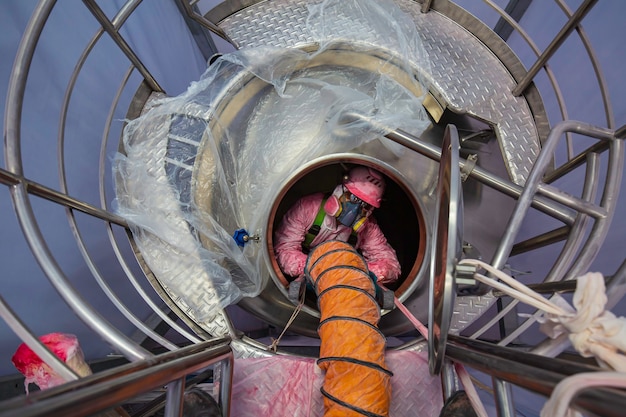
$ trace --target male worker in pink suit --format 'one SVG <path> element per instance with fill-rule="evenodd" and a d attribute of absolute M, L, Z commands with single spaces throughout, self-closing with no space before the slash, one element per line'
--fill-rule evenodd
<path fill-rule="evenodd" d="M 373 210 L 380 207 L 385 188 L 385 182 L 382 174 L 371 168 L 363 166 L 356 166 L 343 178 L 343 182 L 336 187 L 331 195 L 327 197 L 324 193 L 316 193 L 302 197 L 287 211 L 275 233 L 274 240 L 274 249 L 278 263 L 284 273 L 293 277 L 302 276 L 306 262 L 308 250 L 323 242 L 330 240 L 339 240 L 352 243 L 362 255 L 367 263 L 369 271 L 374 274 L 379 284 L 391 284 L 399 278 L 401 270 L 395 251 L 388 243 L 386 238 L 372 215 Z"/>

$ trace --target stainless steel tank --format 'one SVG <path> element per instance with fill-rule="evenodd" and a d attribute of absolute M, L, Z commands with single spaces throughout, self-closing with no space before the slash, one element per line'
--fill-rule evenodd
<path fill-rule="evenodd" d="M 189 221 L 188 213 L 200 211 L 210 218 L 180 230 L 210 252 L 223 243 L 207 237 L 202 228 L 217 222 L 228 234 L 244 227 L 253 238 L 242 251 L 260 275 L 254 279 L 264 287 L 259 295 L 243 297 L 237 304 L 275 327 L 284 328 L 295 307 L 287 297 L 287 282 L 273 257 L 272 232 L 288 206 L 299 197 L 311 192 L 332 190 L 346 167 L 359 162 L 383 171 L 390 184 L 385 203 L 377 213 L 381 226 L 398 254 L 404 272 L 394 292 L 422 322 L 428 319 L 427 286 L 422 285 L 428 275 L 438 158 L 392 142 L 384 135 L 396 129 L 406 130 L 423 147 L 440 147 L 445 126 L 452 122 L 461 132 L 461 155 L 467 158 L 466 178 L 475 166 L 497 179 L 502 178 L 514 185 L 523 184 L 540 146 L 540 129 L 535 124 L 544 112 L 531 87 L 527 98 L 512 96 L 508 88 L 514 81 L 506 67 L 490 50 L 450 18 L 436 12 L 421 14 L 413 2 L 399 2 L 399 6 L 413 21 L 427 54 L 428 61 L 409 59 L 386 47 L 383 40 L 334 41 L 322 48 L 303 23 L 294 27 L 290 35 L 274 25 L 275 19 L 302 22 L 307 11 L 305 3 L 290 1 L 285 9 L 275 2 L 257 4 L 221 17 L 212 16 L 249 55 L 218 61 L 206 89 L 176 110 L 170 102 L 157 105 L 158 119 L 149 120 L 146 125 L 163 123 L 167 129 L 155 135 L 163 140 L 151 145 L 152 153 L 165 155 L 165 169 L 161 174 L 189 200 L 181 207 L 180 221 Z M 212 285 L 206 270 L 195 273 L 168 263 L 180 263 L 181 255 L 168 261 L 159 248 L 152 252 L 144 247 L 141 255 L 165 297 L 177 300 L 181 311 L 190 313 L 190 322 L 215 335 L 231 327 L 227 317 L 216 313 L 221 310 L 219 285 Z M 410 114 L 405 125 L 377 115 L 370 108 L 354 110 L 360 123 L 352 126 L 346 119 L 354 109 L 334 105 L 322 109 L 289 107 L 291 96 L 320 99 L 328 83 L 368 97 L 375 96 L 377 86 L 371 81 L 383 74 L 399 89 L 413 97 L 428 112 L 414 132 Z M 490 259 L 505 228 L 514 201 L 471 178 L 464 184 L 465 224 L 462 237 L 475 256 Z M 204 121 L 193 145 L 183 152 L 186 176 L 168 175 L 168 152 L 189 142 L 187 126 L 181 129 L 187 133 L 172 133 L 181 123 L 174 117 L 193 118 Z M 487 295 L 460 299 L 452 328 L 459 331 L 488 307 L 493 299 Z M 314 299 L 310 298 L 289 329 L 315 338 L 318 318 Z M 384 311 L 380 326 L 386 335 L 398 335 L 412 330 L 412 326 L 398 310 Z M 336 142 L 319 145 L 318 130 L 327 129 Z M 234 277 L 241 274 L 240 265 L 227 259 L 223 262 Z M 137 141 L 142 129 L 137 136 L 131 131 L 125 143 Z M 511 55 L 504 55 L 511 67 L 519 64 Z M 462 10 L 454 8 L 449 12 L 470 19 Z M 185 271 L 186 280 L 170 279 L 166 275 L 179 276 Z M 247 26 L 254 15 L 255 36 Z M 475 57 L 470 60 L 458 60 L 458 56 Z M 493 82 L 486 89 L 485 76 Z M 343 137 L 349 138 L 349 144 L 337 140 Z"/>

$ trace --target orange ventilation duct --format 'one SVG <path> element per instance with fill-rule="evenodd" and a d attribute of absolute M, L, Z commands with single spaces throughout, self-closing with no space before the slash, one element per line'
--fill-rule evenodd
<path fill-rule="evenodd" d="M 391 396 L 391 373 L 386 367 L 384 354 L 387 340 L 377 326 L 381 316 L 379 306 L 376 300 L 376 287 L 369 275 L 366 263 L 353 247 L 342 241 L 328 241 L 317 246 L 310 252 L 305 269 L 305 275 L 313 285 L 318 296 L 318 304 L 321 316 L 318 331 L 321 341 L 319 365 L 325 372 L 325 379 L 321 391 L 324 397 L 325 417 L 336 416 L 388 416 Z"/>

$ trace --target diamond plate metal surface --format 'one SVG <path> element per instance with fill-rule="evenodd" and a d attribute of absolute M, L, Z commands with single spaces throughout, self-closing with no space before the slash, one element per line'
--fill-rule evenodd
<path fill-rule="evenodd" d="M 443 98 L 449 108 L 456 112 L 466 113 L 487 121 L 493 125 L 507 170 L 513 182 L 519 185 L 524 184 L 540 151 L 540 141 L 529 106 L 523 97 L 514 97 L 511 92 L 515 85 L 515 81 L 505 67 L 491 51 L 470 32 L 450 19 L 434 11 L 421 13 L 419 4 L 409 0 L 396 0 L 396 4 L 414 20 L 430 62 L 429 68 L 420 68 L 435 94 Z M 317 4 L 317 1 L 279 0 L 281 1 L 262 2 L 239 11 L 220 22 L 220 27 L 243 48 L 256 47 L 265 45 L 281 47 L 303 47 L 314 43 L 314 37 L 305 24 L 309 12 L 306 4 Z M 459 332 L 487 310 L 496 298 L 489 296 L 457 297 L 451 328 L 451 332 Z M 366 39 L 366 42 L 378 43 L 376 39 Z M 341 34 L 343 28 L 332 28 Z"/>
<path fill-rule="evenodd" d="M 254 358 L 259 358 L 276 356 L 276 354 L 264 349 L 259 348 L 251 343 L 247 343 L 244 339 L 236 339 L 231 342 L 231 347 L 233 351 L 235 358 L 241 359 Z"/>
<path fill-rule="evenodd" d="M 233 334 L 233 330 L 229 320 L 225 312 L 219 305 L 219 299 L 213 288 L 205 288 L 206 284 L 197 280 L 195 283 L 191 281 L 190 291 L 198 293 L 199 299 L 195 302 L 207 307 L 199 312 L 203 314 L 203 320 L 199 320 L 196 314 L 199 311 L 190 307 L 181 296 L 180 293 L 174 292 L 170 288 L 164 287 L 165 290 L 169 295 L 172 300 L 187 316 L 205 331 L 215 337 L 229 335 Z"/>
<path fill-rule="evenodd" d="M 218 296 L 201 263 L 188 263 L 183 267 L 176 260 L 177 256 L 170 246 L 164 247 L 164 242 L 149 235 L 135 235 L 135 240 L 140 248 L 142 256 L 174 303 L 191 319 L 212 336 L 218 336 L 232 334 L 230 322 L 220 305 Z M 188 229 L 184 231 L 186 224 L 181 222 L 181 233 L 189 233 Z M 181 283 L 185 285 L 175 285 L 175 291 L 166 283 Z M 190 257 L 188 253 L 182 253 L 178 256 Z M 167 201 L 164 197 L 161 201 Z M 172 264 L 178 267 L 172 268 Z M 170 212 L 175 215 L 175 211 Z"/>
<path fill-rule="evenodd" d="M 510 93 L 516 84 L 513 78 L 502 63 L 482 42 L 464 28 L 437 12 L 421 13 L 415 3 L 404 0 L 396 2 L 404 11 L 412 16 L 431 62 L 431 71 L 430 76 L 434 87 L 444 98 L 450 108 L 460 112 L 465 112 L 490 122 L 494 127 L 508 172 L 513 182 L 519 185 L 524 184 L 540 151 L 539 136 L 529 107 L 524 97 L 515 97 Z"/>
<path fill-rule="evenodd" d="M 176 260 L 177 256 L 170 247 L 164 247 L 164 242 L 149 235 L 135 236 L 135 240 L 141 249 L 142 256 L 175 304 L 192 320 L 199 326 L 213 336 L 227 335 L 232 334 L 230 322 L 224 311 L 220 306 L 218 295 L 201 263 L 188 263 L 183 267 Z M 165 283 L 181 283 L 185 285 L 176 285 L 175 291 Z M 189 258 L 189 253 L 181 253 L 180 255 Z M 187 226 L 180 223 L 181 229 Z M 177 264 L 176 268 L 170 267 Z M 172 211 L 173 216 L 176 211 Z"/>
<path fill-rule="evenodd" d="M 483 296 L 473 296 L 457 297 L 455 303 L 455 308 L 451 319 L 450 332 L 457 334 L 471 324 L 489 309 L 496 300 L 496 298 L 490 294 L 487 294 Z"/>
<path fill-rule="evenodd" d="M 242 48 L 246 48 L 267 45 L 281 47 L 298 47 L 312 44 L 315 40 L 305 26 L 308 13 L 305 1 L 272 1 L 270 2 L 262 2 L 244 9 L 230 16 L 220 23 L 220 27 Z M 320 3 L 318 1 L 313 1 L 308 4 Z"/>
<path fill-rule="evenodd" d="M 523 185 L 540 150 L 539 138 L 529 106 L 523 97 L 515 97 L 510 93 L 516 83 L 504 66 L 490 50 L 471 33 L 450 19 L 434 11 L 421 13 L 419 4 L 409 0 L 396 0 L 397 5 L 414 20 L 430 62 L 429 69 L 420 68 L 424 75 L 438 95 L 443 98 L 451 110 L 470 114 L 493 124 L 511 180 L 519 185 Z M 313 44 L 315 39 L 306 24 L 308 12 L 307 4 L 317 4 L 317 0 L 309 3 L 301 0 L 281 0 L 268 2 L 261 2 L 237 12 L 220 22 L 220 27 L 242 48 L 254 47 L 266 45 L 281 47 L 300 47 Z M 342 33 L 342 27 L 333 27 L 333 32 Z M 365 39 L 366 42 L 378 43 L 376 39 Z"/>
<path fill-rule="evenodd" d="M 145 143 L 128 150 L 128 158 L 149 168 L 151 181 L 147 183 L 143 179 L 136 180 L 129 178 L 125 183 L 126 196 L 117 196 L 126 199 L 125 207 L 132 211 L 143 205 L 153 208 L 154 220 L 166 225 L 169 232 L 178 241 L 178 245 L 172 245 L 148 231 L 133 230 L 133 237 L 145 262 L 170 298 L 188 317 L 204 330 L 213 336 L 232 335 L 233 331 L 230 321 L 221 307 L 218 294 L 197 253 L 197 241 L 183 215 L 177 193 L 173 191 L 169 184 L 167 156 L 169 143 L 172 139 L 169 134 L 161 135 L 145 135 Z M 152 97 L 143 112 L 152 107 L 158 97 Z M 153 191 L 147 194 L 142 192 L 149 185 Z M 162 131 L 168 132 L 168 123 L 164 122 Z M 134 197 L 142 195 L 147 198 L 141 200 Z M 140 207 L 139 212 L 144 213 Z"/>

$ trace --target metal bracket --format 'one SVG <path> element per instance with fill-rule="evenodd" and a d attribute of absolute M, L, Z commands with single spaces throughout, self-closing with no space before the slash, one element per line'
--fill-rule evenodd
<path fill-rule="evenodd" d="M 455 277 L 456 291 L 457 295 L 462 296 L 469 295 L 473 295 L 477 286 L 477 283 L 473 276 L 477 269 L 476 265 L 461 265 L 457 264 L 455 268 Z"/>
<path fill-rule="evenodd" d="M 461 169 L 461 181 L 464 182 L 469 178 L 469 176 L 474 169 L 476 165 L 478 159 L 478 155 L 476 154 L 472 154 L 467 157 L 467 158 L 465 163 Z"/>
<path fill-rule="evenodd" d="M 455 267 L 455 274 L 456 292 L 457 296 L 465 296 L 482 295 L 490 289 L 483 284 L 475 280 L 473 276 L 478 268 L 470 265 L 457 265 Z M 479 251 L 471 244 L 465 241 L 462 248 L 463 258 L 477 259 L 482 260 L 482 257 Z"/>

